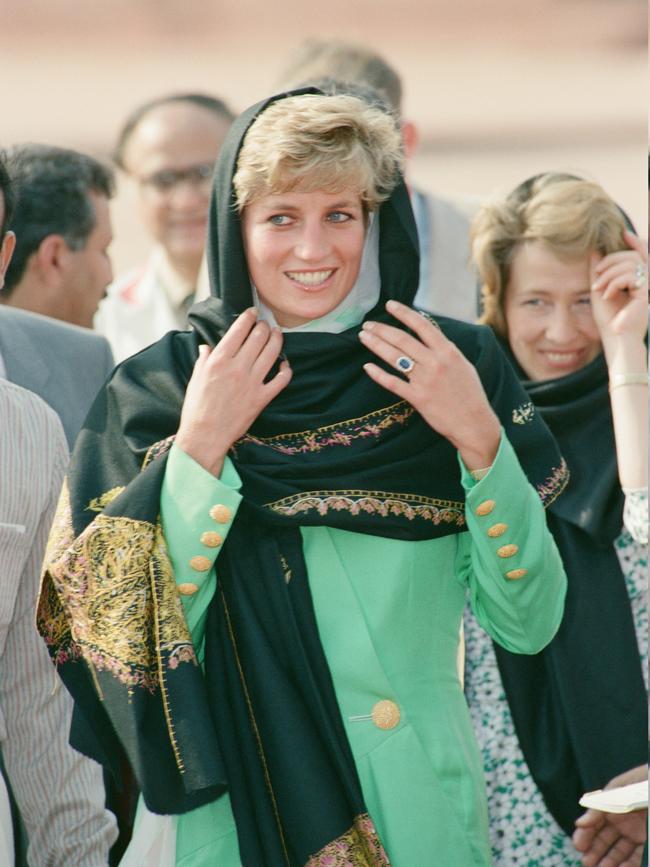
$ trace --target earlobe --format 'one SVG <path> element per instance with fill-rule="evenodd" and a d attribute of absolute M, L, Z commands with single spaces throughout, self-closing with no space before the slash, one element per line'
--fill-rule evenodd
<path fill-rule="evenodd" d="M 419 133 L 415 124 L 410 121 L 403 121 L 401 126 L 402 138 L 404 150 L 404 156 L 407 161 L 411 159 L 415 155 L 419 142 Z"/>
<path fill-rule="evenodd" d="M 15 247 L 16 238 L 14 233 L 10 231 L 6 233 L 1 246 L 0 247 L 0 288 L 2 288 L 4 284 L 4 277 L 14 251 Z"/>
<path fill-rule="evenodd" d="M 42 278 L 47 284 L 60 283 L 63 275 L 67 268 L 68 260 L 71 254 L 70 248 L 61 235 L 53 234 L 44 238 L 35 254 L 36 264 L 41 273 Z"/>

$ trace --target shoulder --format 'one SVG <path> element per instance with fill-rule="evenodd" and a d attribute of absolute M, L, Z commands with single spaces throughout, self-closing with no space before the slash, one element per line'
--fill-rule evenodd
<path fill-rule="evenodd" d="M 64 443 L 64 438 L 62 424 L 57 414 L 44 400 L 34 393 L 7 380 L 0 379 L 0 415 L 3 427 L 3 442 L 8 440 L 14 443 L 27 440 L 43 445 L 49 442 Z"/>
<path fill-rule="evenodd" d="M 13 307 L 0 306 L 0 327 L 11 328 L 19 328 L 31 338 L 49 343 L 72 345 L 76 347 L 87 348 L 95 354 L 99 347 L 109 348 L 108 341 L 102 336 L 89 329 Z"/>

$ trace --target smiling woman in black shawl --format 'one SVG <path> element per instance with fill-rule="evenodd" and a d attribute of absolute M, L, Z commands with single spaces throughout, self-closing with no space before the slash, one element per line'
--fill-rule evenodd
<path fill-rule="evenodd" d="M 272 99 L 249 110 L 235 124 L 217 165 L 208 246 L 213 297 L 191 313 L 192 331 L 172 334 L 119 367 L 90 414 L 72 463 L 41 593 L 37 623 L 77 704 L 71 742 L 117 772 L 126 757 L 140 785 L 144 800 L 127 864 L 159 864 L 161 845 L 172 865 L 198 866 L 393 865 L 490 863 L 480 765 L 455 663 L 466 591 L 489 634 L 511 650 L 532 654 L 549 642 L 561 618 L 566 581 L 542 511 L 566 485 L 566 468 L 542 420 L 526 416 L 528 401 L 488 330 L 441 319 L 436 324 L 409 308 L 418 282 L 417 241 L 407 192 L 399 176 L 400 138 L 389 115 L 351 96 L 323 96 L 313 89 Z"/>
<path fill-rule="evenodd" d="M 647 540 L 647 391 L 645 333 L 647 310 L 646 252 L 643 242 L 627 230 L 623 213 L 599 185 L 570 176 L 548 173 L 523 183 L 508 198 L 486 205 L 474 223 L 474 255 L 482 277 L 486 320 L 502 340 L 534 407 L 555 434 L 572 476 L 565 494 L 549 508 L 549 525 L 561 552 L 569 583 L 565 615 L 557 636 L 541 654 L 523 658 L 495 645 L 496 656 L 471 615 L 466 618 L 466 691 L 484 757 L 488 785 L 491 838 L 495 860 L 571 865 L 583 864 L 571 841 L 582 793 L 603 787 L 614 777 L 645 762 L 647 725 L 646 699 L 637 637 L 647 656 L 647 550 L 622 529 L 624 501 L 619 475 L 629 489 L 628 502 L 642 517 L 627 521 L 637 540 Z M 592 831 L 603 831 L 597 846 L 613 850 L 611 864 L 641 856 L 641 846 L 624 836 L 602 816 L 581 819 L 575 841 L 582 851 L 593 844 Z M 520 828 L 532 828 L 524 843 Z"/>

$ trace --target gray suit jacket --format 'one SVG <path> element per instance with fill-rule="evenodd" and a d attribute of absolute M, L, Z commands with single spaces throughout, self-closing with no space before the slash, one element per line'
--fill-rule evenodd
<path fill-rule="evenodd" d="M 51 406 L 61 419 L 70 450 L 83 423 L 92 402 L 114 366 L 110 346 L 105 338 L 87 329 L 5 305 L 0 305 L 0 354 L 4 362 L 7 379 L 37 394 Z"/>

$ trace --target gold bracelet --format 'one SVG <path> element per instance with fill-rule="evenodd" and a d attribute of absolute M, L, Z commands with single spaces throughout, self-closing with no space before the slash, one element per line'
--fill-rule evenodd
<path fill-rule="evenodd" d="M 630 385 L 648 385 L 648 378 L 647 373 L 615 373 L 610 377 L 609 388 L 610 392 L 617 388 Z"/>

